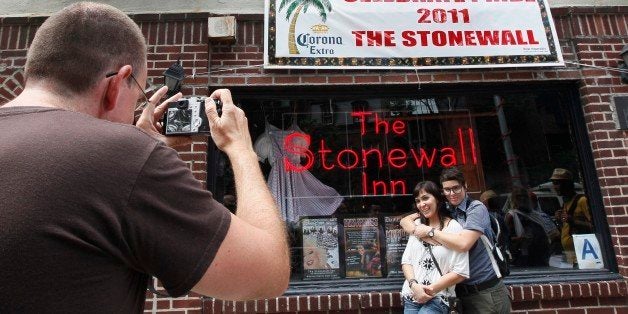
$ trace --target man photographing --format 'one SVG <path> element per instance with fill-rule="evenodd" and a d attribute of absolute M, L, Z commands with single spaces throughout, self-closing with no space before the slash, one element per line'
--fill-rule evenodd
<path fill-rule="evenodd" d="M 190 138 L 162 136 L 160 122 L 167 103 L 181 98 L 180 93 L 155 106 L 168 89 L 161 88 L 151 98 L 135 126 L 131 125 L 137 100 L 143 98 L 142 85 L 147 79 L 146 44 L 139 27 L 122 12 L 108 5 L 83 2 L 70 5 L 48 18 L 35 35 L 27 56 L 24 92 L 0 109 L 0 172 L 4 175 L 0 185 L 0 269 L 4 270 L 0 284 L 0 313 L 35 313 L 52 311 L 63 313 L 125 313 L 142 311 L 148 282 L 152 276 L 156 276 L 173 297 L 192 291 L 222 299 L 239 300 L 274 297 L 282 294 L 288 284 L 290 263 L 284 224 L 260 170 L 253 148 L 244 111 L 234 106 L 229 90 L 217 90 L 206 100 L 212 140 L 230 159 L 236 183 L 237 207 L 235 216 L 213 199 L 171 147 L 183 143 Z M 218 115 L 212 98 L 223 102 L 222 115 Z"/>

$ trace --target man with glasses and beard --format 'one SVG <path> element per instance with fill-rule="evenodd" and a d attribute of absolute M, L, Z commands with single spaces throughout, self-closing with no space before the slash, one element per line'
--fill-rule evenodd
<path fill-rule="evenodd" d="M 109 5 L 82 2 L 73 4 L 52 15 L 39 28 L 28 51 L 25 69 L 25 88 L 19 96 L 0 108 L 0 174 L 0 257 L 0 313 L 139 313 L 143 310 L 148 283 L 156 276 L 171 296 L 182 296 L 190 291 L 227 300 L 243 300 L 276 297 L 284 292 L 289 281 L 290 263 L 284 223 L 262 174 L 252 145 L 245 112 L 235 106 L 228 90 L 215 90 L 206 101 L 213 142 L 229 157 L 233 169 L 237 196 L 237 209 L 235 215 L 219 204 L 195 177 L 171 146 L 192 143 L 189 137 L 163 137 L 160 122 L 168 101 L 177 101 L 181 93 L 155 106 L 168 90 L 163 86 L 150 98 L 136 124 L 132 126 L 137 100 L 143 98 L 142 87 L 147 78 L 147 47 L 140 29 L 127 15 Z M 223 102 L 222 115 L 218 115 L 213 98 Z"/>
<path fill-rule="evenodd" d="M 464 230 L 458 233 L 449 233 L 436 230 L 425 225 L 415 225 L 415 221 L 419 215 L 415 213 L 404 217 L 400 222 L 403 230 L 420 238 L 439 243 L 458 252 L 469 252 L 469 258 L 470 278 L 456 285 L 456 296 L 462 299 L 464 313 L 510 313 L 510 300 L 508 291 L 501 278 L 495 273 L 491 260 L 483 243 L 479 238 L 485 234 L 491 242 L 495 236 L 492 231 L 488 209 L 479 201 L 473 200 L 467 195 L 466 184 L 463 173 L 458 168 L 447 168 L 441 173 L 440 180 L 444 194 L 452 210 L 452 215 L 462 226 Z"/>

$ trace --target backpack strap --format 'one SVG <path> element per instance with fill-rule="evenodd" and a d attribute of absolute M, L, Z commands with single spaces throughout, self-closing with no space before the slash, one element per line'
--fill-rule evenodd
<path fill-rule="evenodd" d="M 488 239 L 485 235 L 481 235 L 481 239 L 484 245 L 486 252 L 489 257 L 493 269 L 498 278 L 502 278 L 502 275 L 500 271 L 494 256 L 492 252 L 493 248 L 493 247 Z M 500 253 L 498 249 L 497 253 L 501 255 L 501 251 Z M 503 259 L 503 255 L 499 257 Z"/>

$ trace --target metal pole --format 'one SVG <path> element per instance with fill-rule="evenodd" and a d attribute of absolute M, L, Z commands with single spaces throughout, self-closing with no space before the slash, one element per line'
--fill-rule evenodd
<path fill-rule="evenodd" d="M 494 102 L 495 106 L 500 129 L 502 144 L 503 144 L 506 156 L 506 162 L 507 162 L 512 183 L 513 186 L 522 186 L 522 184 L 518 169 L 517 161 L 518 157 L 514 153 L 512 146 L 510 135 L 510 131 L 508 127 L 505 115 L 503 109 L 503 98 L 498 95 L 494 95 Z"/>

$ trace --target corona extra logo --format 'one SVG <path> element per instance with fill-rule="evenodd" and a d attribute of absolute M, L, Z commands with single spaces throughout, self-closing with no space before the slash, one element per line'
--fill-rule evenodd
<path fill-rule="evenodd" d="M 340 36 L 335 36 L 327 34 L 331 28 L 324 24 L 317 24 L 310 27 L 311 32 L 298 34 L 296 40 L 296 46 L 306 48 L 309 54 L 318 55 L 333 55 L 334 51 L 333 46 L 343 45 L 343 38 Z"/>

